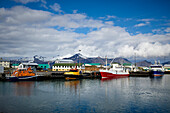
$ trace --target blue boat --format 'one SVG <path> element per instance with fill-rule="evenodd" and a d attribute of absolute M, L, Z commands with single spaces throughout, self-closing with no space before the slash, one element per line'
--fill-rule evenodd
<path fill-rule="evenodd" d="M 164 70 L 163 66 L 159 63 L 155 62 L 156 63 L 150 66 L 151 77 L 159 78 L 163 76 L 164 74 Z"/>

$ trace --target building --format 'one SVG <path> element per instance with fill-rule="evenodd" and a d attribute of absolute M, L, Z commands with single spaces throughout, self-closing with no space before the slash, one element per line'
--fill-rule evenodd
<path fill-rule="evenodd" d="M 19 66 L 19 64 L 12 64 L 12 68 L 18 68 Z"/>
<path fill-rule="evenodd" d="M 38 65 L 37 63 L 27 62 L 29 63 L 22 63 L 17 67 L 20 69 L 31 67 L 33 69 L 37 69 Z"/>
<path fill-rule="evenodd" d="M 124 63 L 123 66 L 124 66 L 126 70 L 131 71 L 136 67 L 132 64 L 130 63 Z"/>
<path fill-rule="evenodd" d="M 5 68 L 10 68 L 10 61 L 5 60 L 1 59 L 0 60 L 0 65 L 4 67 Z"/>
<path fill-rule="evenodd" d="M 39 67 L 43 69 L 49 69 L 50 68 L 49 64 L 38 64 Z"/>
<path fill-rule="evenodd" d="M 52 71 L 69 71 L 69 70 L 74 68 L 77 67 L 77 69 L 84 71 L 85 69 L 85 68 L 84 64 L 81 63 L 79 67 L 79 64 L 75 63 L 55 63 L 52 67 Z"/>
<path fill-rule="evenodd" d="M 170 72 L 170 64 L 165 64 L 164 67 L 165 72 Z"/>
<path fill-rule="evenodd" d="M 85 63 L 85 71 L 88 72 L 94 71 L 98 71 L 102 68 L 100 63 Z"/>

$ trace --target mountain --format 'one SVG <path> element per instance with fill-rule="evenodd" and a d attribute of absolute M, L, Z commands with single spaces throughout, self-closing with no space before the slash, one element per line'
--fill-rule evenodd
<path fill-rule="evenodd" d="M 162 63 L 163 65 L 168 64 L 170 64 L 170 61 L 169 61 Z"/>
<path fill-rule="evenodd" d="M 63 58 L 66 59 L 70 59 L 74 61 L 75 63 L 79 63 L 79 61 L 82 63 L 98 63 L 105 64 L 106 60 L 105 58 L 97 57 L 92 58 L 88 58 L 79 53 L 80 54 L 76 54 L 68 58 Z M 120 58 L 116 58 L 113 60 L 114 59 L 109 59 L 108 57 L 107 62 L 108 63 L 110 63 L 112 60 L 112 62 L 116 62 L 121 64 L 126 63 L 132 63 L 130 61 L 124 58 L 118 57 Z"/>
<path fill-rule="evenodd" d="M 152 63 L 146 60 L 139 62 L 136 63 L 136 66 L 144 66 L 149 67 Z"/>
<path fill-rule="evenodd" d="M 115 62 L 116 62 L 120 64 L 127 63 L 132 63 L 130 61 L 125 58 L 117 57 L 119 58 L 116 58 L 112 61 Z"/>
<path fill-rule="evenodd" d="M 45 57 L 40 56 L 40 57 L 37 55 L 34 56 L 34 62 L 33 60 L 34 63 L 43 64 L 48 64 L 48 62 L 45 62 L 44 59 Z"/>

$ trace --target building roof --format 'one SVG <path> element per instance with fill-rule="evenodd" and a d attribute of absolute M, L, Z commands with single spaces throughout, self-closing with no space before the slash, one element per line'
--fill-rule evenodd
<path fill-rule="evenodd" d="M 123 66 L 132 66 L 132 64 L 130 63 L 124 63 Z"/>
<path fill-rule="evenodd" d="M 36 63 L 21 63 L 24 65 L 31 65 L 34 66 L 39 64 Z"/>
<path fill-rule="evenodd" d="M 12 66 L 19 66 L 19 64 L 12 64 Z"/>
<path fill-rule="evenodd" d="M 101 65 L 101 63 L 85 63 L 85 65 L 94 66 Z"/>
<path fill-rule="evenodd" d="M 170 67 L 170 64 L 165 64 L 164 67 Z"/>
<path fill-rule="evenodd" d="M 56 63 L 52 66 L 76 66 L 76 63 Z M 77 62 L 77 66 L 79 66 L 79 62 L 78 64 Z M 83 63 L 80 64 L 82 66 Z"/>
<path fill-rule="evenodd" d="M 50 64 L 48 64 L 37 64 L 43 66 L 43 65 L 46 66 Z"/>
<path fill-rule="evenodd" d="M 0 62 L 10 62 L 10 60 L 2 59 L 0 59 Z"/>

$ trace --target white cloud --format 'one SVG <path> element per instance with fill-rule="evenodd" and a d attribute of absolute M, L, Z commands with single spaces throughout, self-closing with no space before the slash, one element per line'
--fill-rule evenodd
<path fill-rule="evenodd" d="M 92 19 L 88 19 L 88 17 L 84 14 L 66 14 L 62 15 L 54 15 L 46 24 L 50 26 L 58 26 L 68 28 L 79 28 L 86 27 L 95 28 L 99 28 L 103 26 L 104 26 L 102 22 L 102 21 Z"/>
<path fill-rule="evenodd" d="M 21 6 L 18 6 L 14 7 L 10 9 L 0 8 L 1 22 L 2 22 L 1 24 L 7 25 L 5 24 L 12 25 L 23 25 L 27 24 L 28 26 L 28 24 L 32 25 L 33 24 L 38 24 L 42 22 L 46 21 L 51 17 L 51 13 L 49 12 L 38 10 L 33 10 L 26 7 Z"/>
<path fill-rule="evenodd" d="M 142 21 L 146 22 L 155 21 L 155 19 L 140 19 L 136 21 Z"/>
<path fill-rule="evenodd" d="M 73 10 L 73 12 L 74 14 L 78 12 L 78 10 Z"/>
<path fill-rule="evenodd" d="M 150 24 L 150 22 L 146 22 L 144 23 L 140 23 L 133 26 L 135 27 L 140 27 L 145 26 Z"/>
<path fill-rule="evenodd" d="M 134 55 L 136 53 L 137 56 L 143 57 L 147 58 L 145 57 L 157 57 L 168 56 L 170 52 L 170 49 L 167 48 L 170 48 L 170 44 L 165 44 L 165 45 L 158 42 L 153 43 L 149 42 L 142 42 L 140 43 L 135 47 L 136 46 L 125 45 L 121 47 L 118 51 L 119 55 L 118 56 L 130 57 Z"/>
<path fill-rule="evenodd" d="M 106 21 L 105 24 L 112 25 L 113 25 L 115 24 L 111 21 Z"/>
<path fill-rule="evenodd" d="M 112 15 L 113 16 L 109 15 L 107 15 L 106 20 L 113 19 L 117 17 Z"/>
<path fill-rule="evenodd" d="M 39 2 L 41 0 L 14 0 L 15 2 L 19 2 L 23 4 L 26 4 L 30 2 Z"/>
<path fill-rule="evenodd" d="M 45 11 L 37 10 L 33 10 L 29 8 L 21 6 L 17 6 L 10 9 L 1 8 L 0 11 L 0 47 L 0 53 L 1 57 L 4 56 L 32 56 L 36 54 L 43 56 L 54 56 L 58 55 L 63 56 L 68 54 L 72 54 L 76 53 L 80 48 L 82 53 L 83 54 L 89 56 L 102 56 L 115 57 L 119 56 L 126 57 L 132 57 L 134 52 L 136 52 L 138 56 L 144 57 L 161 56 L 167 56 L 170 52 L 169 48 L 170 48 L 169 40 L 170 34 L 168 33 L 160 35 L 146 34 L 140 34 L 132 36 L 123 28 L 118 26 L 114 26 L 114 23 L 112 21 L 108 21 L 96 20 L 91 18 L 84 14 L 78 14 L 80 13 L 72 14 L 55 14 Z M 81 28 L 96 29 L 86 33 L 77 33 L 69 29 L 76 29 Z M 170 31 L 167 28 L 166 31 Z"/>
<path fill-rule="evenodd" d="M 169 27 L 165 29 L 165 32 L 170 32 L 170 27 Z"/>
<path fill-rule="evenodd" d="M 157 33 L 163 31 L 160 29 L 153 29 L 152 32 Z"/>
<path fill-rule="evenodd" d="M 57 3 L 53 4 L 55 5 L 50 5 L 51 8 L 55 11 L 60 13 L 63 12 L 61 9 L 60 5 Z"/>

